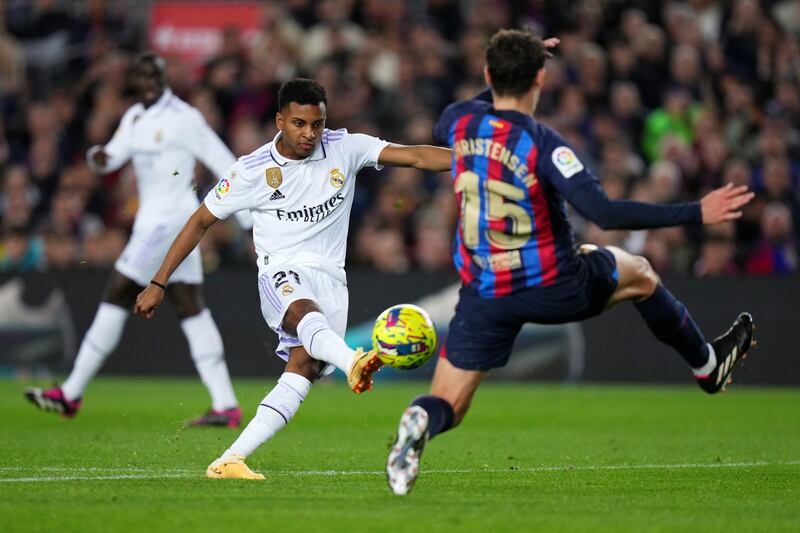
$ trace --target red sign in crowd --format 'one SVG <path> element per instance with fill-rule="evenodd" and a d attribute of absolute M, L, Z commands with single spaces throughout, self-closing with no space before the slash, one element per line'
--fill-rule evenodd
<path fill-rule="evenodd" d="M 224 29 L 233 28 L 238 30 L 244 43 L 256 39 L 262 17 L 262 10 L 260 4 L 256 2 L 227 3 L 223 2 L 211 2 L 202 4 L 178 2 L 155 2 L 152 8 L 150 23 L 150 46 L 158 53 L 164 56 L 176 56 L 191 62 L 199 62 L 216 53 L 221 47 Z"/>

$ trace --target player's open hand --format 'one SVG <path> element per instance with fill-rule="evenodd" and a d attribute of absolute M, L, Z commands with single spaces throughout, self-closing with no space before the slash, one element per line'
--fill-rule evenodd
<path fill-rule="evenodd" d="M 735 186 L 729 183 L 710 192 L 703 197 L 701 201 L 702 220 L 703 224 L 714 224 L 726 221 L 738 219 L 742 216 L 741 208 L 746 204 L 754 197 L 754 193 L 749 191 L 745 185 Z"/>
<path fill-rule="evenodd" d="M 137 296 L 134 308 L 134 313 L 140 315 L 146 320 L 148 320 L 152 318 L 156 309 L 161 303 L 164 297 L 164 290 L 158 286 L 150 284 Z"/>

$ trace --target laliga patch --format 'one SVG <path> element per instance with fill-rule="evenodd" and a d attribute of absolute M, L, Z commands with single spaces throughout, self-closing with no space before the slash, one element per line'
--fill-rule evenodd
<path fill-rule="evenodd" d="M 214 190 L 216 199 L 221 200 L 224 196 L 228 194 L 231 188 L 231 181 L 227 178 L 222 178 L 218 183 Z"/>
<path fill-rule="evenodd" d="M 330 182 L 332 186 L 338 189 L 342 187 L 346 179 L 344 174 L 337 168 L 330 169 Z"/>
<path fill-rule="evenodd" d="M 560 146 L 553 151 L 551 156 L 553 164 L 567 180 L 577 173 L 583 170 L 584 166 L 570 148 L 566 146 Z"/>

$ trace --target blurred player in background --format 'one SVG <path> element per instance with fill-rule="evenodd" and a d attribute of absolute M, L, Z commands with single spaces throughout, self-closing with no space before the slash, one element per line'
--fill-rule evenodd
<path fill-rule="evenodd" d="M 727 185 L 709 193 L 699 202 L 657 205 L 631 201 L 610 201 L 600 184 L 559 134 L 532 119 L 544 81 L 547 48 L 557 45 L 557 40 L 544 41 L 522 31 L 504 30 L 494 35 L 486 52 L 485 79 L 490 88 L 473 100 L 449 105 L 434 128 L 434 139 L 453 148 L 452 182 L 460 205 L 452 258 L 462 280 L 459 299 L 433 379 L 431 394 L 415 399 L 401 417 L 397 438 L 386 461 L 389 487 L 400 496 L 410 490 L 418 474 L 420 456 L 427 440 L 461 423 L 476 390 L 489 371 L 507 364 L 515 337 L 524 323 L 564 323 L 587 319 L 620 302 L 631 300 L 657 339 L 675 348 L 690 366 L 700 387 L 709 394 L 722 390 L 751 345 L 753 324 L 750 314 L 742 313 L 725 334 L 708 344 L 687 310 L 662 284 L 646 259 L 616 248 L 585 245 L 575 251 L 573 234 L 566 213 L 565 199 L 583 216 L 605 229 L 643 229 L 688 224 L 713 224 L 741 217 L 739 209 L 754 196 L 746 188 Z"/>
<path fill-rule="evenodd" d="M 88 164 L 96 173 L 114 172 L 131 159 L 136 174 L 139 205 L 130 239 L 116 263 L 96 315 L 82 342 L 72 372 L 61 386 L 46 391 L 36 388 L 26 390 L 28 399 L 43 409 L 71 417 L 77 415 L 85 388 L 117 345 L 136 296 L 150 282 L 172 241 L 199 204 L 195 191 L 194 170 L 198 159 L 219 177 L 236 159 L 205 121 L 200 112 L 175 96 L 165 83 L 165 60 L 151 53 L 143 53 L 136 58 L 131 68 L 131 80 L 138 102 L 125 113 L 117 130 L 107 145 L 91 147 L 87 153 Z M 211 396 L 212 410 L 189 423 L 196 425 L 214 425 L 238 427 L 241 415 L 225 361 L 222 339 L 209 310 L 205 307 L 201 287 L 203 276 L 201 253 L 194 246 L 187 258 L 179 265 L 165 290 L 174 306 L 196 367 Z M 248 228 L 249 213 L 239 218 L 242 225 Z"/>
<path fill-rule="evenodd" d="M 450 150 L 431 146 L 400 146 L 368 135 L 325 129 L 327 99 L 325 89 L 314 80 L 298 79 L 285 83 L 279 91 L 276 124 L 279 131 L 273 140 L 232 165 L 179 234 L 151 283 L 138 297 L 134 311 L 149 319 L 164 298 L 163 287 L 212 224 L 240 210 L 250 209 L 254 219 L 254 236 L 259 272 L 258 282 L 263 318 L 279 337 L 277 355 L 288 361 L 283 374 L 259 406 L 256 415 L 232 446 L 207 468 L 208 477 L 264 479 L 250 470 L 243 460 L 291 420 L 316 379 L 337 367 L 347 375 L 349 386 L 357 393 L 371 389 L 372 375 L 382 364 L 374 351 L 352 350 L 343 340 L 347 322 L 348 296 L 344 266 L 350 212 L 354 198 L 356 173 L 364 167 L 403 166 L 435 171 L 449 170 L 451 162 Z"/>

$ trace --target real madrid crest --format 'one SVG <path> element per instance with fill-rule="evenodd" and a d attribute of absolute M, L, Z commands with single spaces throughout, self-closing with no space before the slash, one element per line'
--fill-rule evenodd
<path fill-rule="evenodd" d="M 338 189 L 342 187 L 345 181 L 345 176 L 338 168 L 334 168 L 330 170 L 330 181 L 331 185 Z"/>
<path fill-rule="evenodd" d="M 282 183 L 282 175 L 280 167 L 272 167 L 265 170 L 266 179 L 266 183 L 272 188 L 277 189 Z"/>

